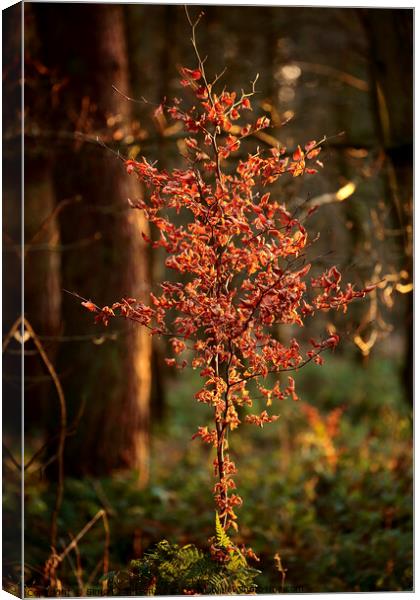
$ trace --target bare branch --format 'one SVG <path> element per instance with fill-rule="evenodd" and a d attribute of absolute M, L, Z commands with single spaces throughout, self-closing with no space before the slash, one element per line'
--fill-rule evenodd
<path fill-rule="evenodd" d="M 285 372 L 297 371 L 304 367 L 311 362 L 318 356 L 323 352 L 329 348 L 329 346 L 323 346 L 319 351 L 298 365 L 291 367 L 276 369 L 268 370 L 268 374 L 275 374 Z M 246 381 L 260 377 L 264 375 L 263 373 L 254 373 L 239 380 L 229 383 L 230 388 L 236 387 L 238 385 Z"/>
<path fill-rule="evenodd" d="M 60 426 L 57 455 L 58 461 L 58 479 L 55 505 L 51 522 L 51 546 L 55 549 L 57 537 L 57 521 L 63 498 L 64 480 L 64 447 L 66 435 L 67 423 L 67 411 L 64 393 L 62 386 L 54 367 L 47 354 L 42 344 L 28 320 L 24 316 L 23 321 L 26 330 L 32 339 L 55 385 L 59 401 L 60 413 Z"/>

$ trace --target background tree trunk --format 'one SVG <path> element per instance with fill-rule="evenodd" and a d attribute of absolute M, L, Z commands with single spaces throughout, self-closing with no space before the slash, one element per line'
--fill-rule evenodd
<path fill-rule="evenodd" d="M 41 340 L 50 360 L 55 361 L 58 345 L 55 339 L 60 333 L 61 321 L 61 277 L 60 266 L 61 258 L 59 246 L 60 234 L 56 209 L 52 162 L 46 155 L 36 157 L 27 155 L 25 163 L 25 246 L 24 250 L 25 280 L 24 296 L 25 308 L 25 315 Z M 55 393 L 53 384 L 38 353 L 29 345 L 31 353 L 25 356 L 25 425 L 31 430 L 35 421 L 41 429 L 45 424 L 48 407 L 49 396 L 53 397 Z"/>
<path fill-rule="evenodd" d="M 71 419 L 78 413 L 81 402 L 86 404 L 76 435 L 68 440 L 66 456 L 66 472 L 73 475 L 88 474 L 103 475 L 120 468 L 135 468 L 142 484 L 148 480 L 148 453 L 151 343 L 149 337 L 142 328 L 132 327 L 126 323 L 118 323 L 115 331 L 104 340 L 101 328 L 90 326 L 90 318 L 73 297 L 65 297 L 63 304 L 64 333 L 70 338 L 76 334 L 91 332 L 93 340 L 63 344 L 58 359 L 59 370 L 63 375 Z M 60 220 L 63 248 L 63 287 L 95 300 L 100 305 L 108 304 L 123 296 L 143 298 L 149 287 L 149 276 L 145 249 L 140 231 L 147 233 L 147 226 L 141 214 L 128 208 L 127 198 L 137 198 L 142 192 L 138 183 L 127 175 L 123 165 L 117 157 L 98 144 L 85 143 L 73 135 L 73 144 L 56 142 L 57 157 L 54 170 L 56 196 L 58 200 L 80 196 L 81 203 L 74 204 L 60 214 Z M 59 6 L 43 4 L 32 7 L 42 43 L 41 56 L 51 75 L 61 82 L 63 93 L 51 100 L 56 105 L 47 127 L 54 131 L 54 125 L 67 123 L 68 132 L 55 131 L 57 139 L 71 139 L 74 131 L 81 131 L 91 136 L 108 134 L 112 126 L 114 139 L 119 141 L 129 134 L 132 106 L 113 90 L 113 85 L 127 93 L 129 89 L 129 79 L 123 6 L 114 5 L 103 6 L 100 11 L 96 5 Z M 75 358 L 75 343 L 80 343 Z"/>
<path fill-rule="evenodd" d="M 393 10 L 379 9 L 375 10 L 363 9 L 360 13 L 370 45 L 371 55 L 371 74 L 374 106 L 377 120 L 378 135 L 386 158 L 386 174 L 388 189 L 389 203 L 393 211 L 394 228 L 400 230 L 400 253 L 399 268 L 407 272 L 411 282 L 413 277 L 412 246 L 413 225 L 412 221 L 413 205 L 413 57 L 413 11 L 409 9 Z M 405 303 L 405 314 L 407 335 L 405 356 L 402 371 L 402 379 L 406 392 L 407 401 L 412 405 L 413 399 L 413 293 L 409 291 Z"/>

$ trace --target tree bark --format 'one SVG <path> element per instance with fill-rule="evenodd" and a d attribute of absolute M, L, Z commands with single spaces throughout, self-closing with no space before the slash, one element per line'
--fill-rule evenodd
<path fill-rule="evenodd" d="M 59 146 L 60 132 L 67 131 L 70 141 L 75 130 L 88 134 L 93 141 L 95 135 L 109 134 L 112 126 L 115 141 L 128 136 L 131 117 L 131 105 L 113 90 L 113 86 L 129 94 L 129 73 L 125 40 L 124 8 L 119 5 L 37 5 L 33 6 L 42 43 L 42 57 L 49 70 L 62 84 L 62 90 L 49 123 L 50 128 L 58 131 L 56 144 L 59 157 L 55 166 L 55 186 L 58 199 L 81 196 L 81 201 L 60 214 L 62 242 L 67 251 L 63 252 L 62 286 L 90 298 L 101 305 L 110 304 L 124 295 L 144 299 L 149 287 L 147 256 L 141 232 L 147 233 L 147 225 L 142 214 L 129 208 L 127 198 L 135 199 L 143 193 L 137 181 L 126 174 L 123 164 L 113 153 L 97 144 L 85 143 L 81 137 Z M 66 297 L 62 305 L 66 336 L 91 332 L 97 344 L 90 342 L 62 344 L 58 365 L 65 377 L 63 381 L 71 414 L 75 417 L 83 401 L 85 407 L 76 435 L 68 439 L 66 455 L 66 473 L 74 475 L 88 474 L 105 475 L 116 469 L 127 468 L 136 470 L 140 483 L 145 484 L 148 474 L 151 339 L 142 328 L 134 328 L 125 323 L 118 323 L 115 338 L 103 341 L 101 329 L 90 327 L 90 318 L 74 298 Z"/>
<path fill-rule="evenodd" d="M 401 254 L 399 263 L 396 267 L 407 272 L 412 282 L 413 271 L 412 244 L 413 225 L 412 221 L 413 199 L 413 19 L 414 11 L 409 9 L 390 10 L 386 9 L 364 9 L 360 11 L 370 45 L 371 55 L 371 71 L 373 98 L 377 120 L 378 136 L 386 157 L 386 176 L 389 198 L 393 213 L 395 228 L 401 230 Z M 407 331 L 405 356 L 402 371 L 402 379 L 408 403 L 412 406 L 413 400 L 413 292 L 408 292 L 405 304 L 405 318 Z"/>
<path fill-rule="evenodd" d="M 25 275 L 24 298 L 25 316 L 41 340 L 50 360 L 55 362 L 58 345 L 54 338 L 59 335 L 61 326 L 61 258 L 59 250 L 60 234 L 56 210 L 52 163 L 48 157 L 44 156 L 37 157 L 25 154 L 25 225 L 24 229 L 25 241 L 23 256 Z M 40 421 L 48 414 L 48 399 L 54 396 L 54 385 L 45 370 L 45 366 L 37 352 L 25 356 L 25 429 L 31 430 L 35 422 L 42 428 L 48 423 Z M 28 344 L 32 352 L 34 346 Z"/>

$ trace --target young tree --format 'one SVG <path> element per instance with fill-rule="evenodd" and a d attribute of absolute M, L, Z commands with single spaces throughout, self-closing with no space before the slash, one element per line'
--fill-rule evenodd
<path fill-rule="evenodd" d="M 125 161 L 127 172 L 138 177 L 149 191 L 146 199 L 132 203 L 161 234 L 156 242 L 143 233 L 143 238 L 155 248 L 162 247 L 167 252 L 166 266 L 176 272 L 176 281 L 163 281 L 160 294 L 150 294 L 150 305 L 130 297 L 101 308 L 90 300 L 82 301 L 84 307 L 96 314 L 96 321 L 107 325 L 111 317 L 120 316 L 136 322 L 149 330 L 152 335 L 169 337 L 174 354 L 166 359 L 167 364 L 179 369 L 189 366 L 199 370 L 204 383 L 194 398 L 212 409 L 214 427 L 200 427 L 195 435 L 215 448 L 214 468 L 217 478 L 214 491 L 218 520 L 224 530 L 237 529 L 236 508 L 242 503 L 233 478 L 237 470 L 229 454 L 229 434 L 245 422 L 262 427 L 279 417 L 269 411 L 272 404 L 287 397 L 297 400 L 294 377 L 289 375 L 286 386 L 268 383 L 269 374 L 292 373 L 312 361 L 321 365 L 323 352 L 336 346 L 339 340 L 338 334 L 317 341 L 311 338 L 304 350 L 295 338 L 283 345 L 271 333 L 278 324 L 304 325 L 305 319 L 321 311 L 346 309 L 349 302 L 365 295 L 368 289 L 356 291 L 351 284 L 341 289 L 341 276 L 336 266 L 307 282 L 311 266 L 306 260 L 306 250 L 313 241 L 303 223 L 293 216 L 279 199 L 271 198 L 268 189 L 281 175 L 296 177 L 316 173 L 321 142 L 311 141 L 288 155 L 286 148 L 272 148 L 268 153 L 258 149 L 228 170 L 226 160 L 237 152 L 245 139 L 268 127 L 271 121 L 265 116 L 248 122 L 257 78 L 248 92 L 215 91 L 220 76 L 209 82 L 195 40 L 197 21 L 192 26 L 192 41 L 198 61 L 197 69 L 182 68 L 182 82 L 195 96 L 194 104 L 187 110 L 180 99 L 158 107 L 156 116 L 164 110 L 184 127 L 187 167 L 166 172 L 145 159 Z M 251 415 L 245 408 L 253 406 L 253 383 L 267 405 Z M 176 214 L 185 213 L 186 224 L 177 224 Z"/>

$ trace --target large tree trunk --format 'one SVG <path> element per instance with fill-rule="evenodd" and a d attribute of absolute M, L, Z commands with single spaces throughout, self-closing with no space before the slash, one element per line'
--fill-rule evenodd
<path fill-rule="evenodd" d="M 131 118 L 131 105 L 113 90 L 113 85 L 127 93 L 129 89 L 129 81 L 123 7 L 118 5 L 38 5 L 32 7 L 42 43 L 43 61 L 51 72 L 64 86 L 48 127 L 54 130 L 58 158 L 55 165 L 55 187 L 58 200 L 80 196 L 81 200 L 60 213 L 63 254 L 63 287 L 95 300 L 99 305 L 109 304 L 123 296 L 145 297 L 149 286 L 148 263 L 141 232 L 147 233 L 147 225 L 141 213 L 128 208 L 127 198 L 137 198 L 142 192 L 138 183 L 127 175 L 121 161 L 108 150 L 95 143 L 84 143 L 85 137 L 60 146 L 59 140 L 71 138 L 68 133 L 80 129 L 91 136 L 109 134 L 109 125 L 115 128 L 115 139 L 122 139 L 127 133 Z M 66 457 L 66 474 L 106 474 L 118 468 L 136 468 L 140 482 L 145 483 L 148 475 L 148 443 L 150 400 L 150 338 L 142 328 L 131 327 L 126 323 L 118 323 L 114 337 L 96 345 L 91 341 L 63 343 L 58 364 L 61 372 L 71 416 L 77 414 L 81 403 L 86 403 L 76 435 L 68 439 Z M 66 297 L 63 303 L 65 336 L 92 332 L 100 343 L 102 330 L 90 326 L 89 317 L 74 298 Z"/>
<path fill-rule="evenodd" d="M 25 246 L 23 254 L 25 273 L 24 304 L 25 308 L 25 316 L 41 340 L 50 360 L 55 361 L 58 345 L 55 339 L 60 333 L 61 321 L 61 292 L 60 253 L 59 249 L 60 235 L 56 208 L 52 164 L 50 159 L 44 155 L 37 157 L 25 154 Z M 54 386 L 39 355 L 31 345 L 31 353 L 25 356 L 25 430 L 32 432 L 34 422 L 42 431 L 46 423 L 41 421 L 48 413 L 49 398 L 55 394 Z"/>
<path fill-rule="evenodd" d="M 390 204 L 393 210 L 394 226 L 401 231 L 401 255 L 397 268 L 408 273 L 411 282 L 413 271 L 412 247 L 413 167 L 413 10 L 405 9 L 394 10 L 384 9 L 365 9 L 360 12 L 370 44 L 372 61 L 371 66 L 373 101 L 376 109 L 378 133 L 386 158 L 386 173 Z M 408 292 L 405 305 L 407 333 L 406 346 L 402 376 L 408 402 L 413 403 L 413 292 Z"/>

